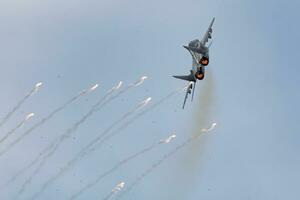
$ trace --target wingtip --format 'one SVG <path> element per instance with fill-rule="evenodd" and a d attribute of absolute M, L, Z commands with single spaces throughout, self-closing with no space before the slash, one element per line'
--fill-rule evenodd
<path fill-rule="evenodd" d="M 172 75 L 173 78 L 180 79 L 180 76 L 176 75 Z"/>
<path fill-rule="evenodd" d="M 188 46 L 184 45 L 183 46 L 185 49 L 190 50 Z"/>
<path fill-rule="evenodd" d="M 213 17 L 211 24 L 213 24 L 215 20 L 215 17 Z"/>

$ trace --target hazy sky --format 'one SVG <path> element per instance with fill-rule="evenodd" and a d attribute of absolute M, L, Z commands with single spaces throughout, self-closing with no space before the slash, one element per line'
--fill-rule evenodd
<path fill-rule="evenodd" d="M 177 88 L 186 84 L 171 76 L 186 74 L 191 66 L 191 56 L 182 46 L 191 40 L 202 37 L 212 18 L 217 17 L 213 29 L 213 42 L 210 52 L 210 60 L 205 80 L 197 83 L 195 102 L 188 102 L 185 110 L 181 110 L 184 94 L 177 94 L 122 131 L 119 135 L 106 142 L 103 147 L 87 157 L 78 165 L 51 185 L 40 198 L 44 200 L 66 199 L 88 182 L 124 158 L 173 133 L 177 134 L 176 142 L 156 149 L 129 163 L 106 178 L 95 187 L 82 195 L 79 199 L 103 199 L 119 181 L 123 180 L 129 185 L 146 169 L 181 142 L 216 121 L 218 125 L 214 132 L 202 137 L 162 164 L 122 199 L 127 200 L 141 199 L 146 200 L 158 199 L 191 200 L 243 199 L 264 200 L 299 199 L 300 159 L 298 155 L 300 144 L 298 123 L 300 94 L 297 87 L 300 83 L 298 59 L 300 55 L 299 44 L 299 1 L 259 0 L 247 1 L 229 0 L 173 1 L 115 0 L 111 1 L 79 0 L 72 1 L 2 0 L 0 4 L 0 71 L 1 107 L 0 118 L 4 117 L 39 80 L 44 83 L 40 91 L 30 98 L 1 129 L 1 138 L 31 111 L 37 115 L 10 138 L 11 142 L 57 107 L 79 92 L 95 83 L 101 84 L 97 91 L 77 101 L 34 132 L 6 154 L 0 157 L 0 185 L 4 183 L 24 166 L 29 163 L 50 143 L 84 115 L 105 92 L 119 81 L 130 84 L 144 74 L 150 77 L 145 84 L 132 90 L 109 104 L 100 112 L 96 113 L 82 125 L 71 139 L 65 142 L 33 181 L 20 199 L 29 199 L 50 176 L 54 174 L 85 145 L 126 112 L 149 95 L 153 98 L 153 104 Z M 13 199 L 30 172 L 0 192 L 0 199 Z M 0 145 L 3 150 L 8 142 Z"/>

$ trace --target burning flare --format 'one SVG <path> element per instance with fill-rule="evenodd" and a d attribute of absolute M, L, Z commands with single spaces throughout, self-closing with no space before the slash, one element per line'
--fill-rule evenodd
<path fill-rule="evenodd" d="M 211 127 L 207 129 L 205 128 L 201 129 L 201 132 L 210 132 L 211 131 L 216 127 L 217 123 L 212 123 Z"/>
<path fill-rule="evenodd" d="M 43 84 L 42 82 L 38 82 L 38 84 L 37 82 L 34 88 L 34 92 L 37 92 Z"/>
<path fill-rule="evenodd" d="M 112 192 L 116 192 L 119 191 L 124 188 L 125 184 L 125 183 L 126 182 L 122 181 L 116 185 L 112 190 Z"/>
<path fill-rule="evenodd" d="M 89 89 L 91 91 L 94 91 L 97 87 L 98 89 L 99 84 L 96 84 Z"/>
<path fill-rule="evenodd" d="M 30 113 L 25 117 L 25 121 L 29 120 L 30 119 L 36 115 L 34 113 Z"/>
<path fill-rule="evenodd" d="M 162 140 L 158 143 L 166 143 L 164 144 L 170 143 L 175 137 L 176 139 L 176 135 L 174 134 L 172 134 L 172 135 L 167 138 L 168 139 Z"/>
<path fill-rule="evenodd" d="M 141 104 L 143 104 L 143 106 L 147 105 L 152 99 L 153 98 L 149 97 L 143 101 L 142 102 Z"/>
<path fill-rule="evenodd" d="M 146 80 L 145 79 L 149 78 L 147 76 L 143 76 L 133 85 L 138 86 L 142 84 L 144 84 L 142 83 Z"/>
<path fill-rule="evenodd" d="M 114 90 L 118 90 L 123 84 L 123 83 L 124 82 L 120 81 L 117 86 L 113 87 Z"/>

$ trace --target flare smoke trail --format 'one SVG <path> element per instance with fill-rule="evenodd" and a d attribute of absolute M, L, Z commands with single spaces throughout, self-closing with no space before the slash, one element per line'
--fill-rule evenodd
<path fill-rule="evenodd" d="M 104 200 L 108 200 L 114 195 L 118 192 L 122 190 L 125 186 L 125 182 L 121 181 L 123 182 L 118 183 L 111 191 L 104 199 Z"/>
<path fill-rule="evenodd" d="M 118 192 L 122 190 L 125 186 L 125 182 L 122 181 L 116 185 L 111 191 L 104 199 L 104 200 L 108 200 L 114 195 Z"/>
<path fill-rule="evenodd" d="M 52 177 L 44 184 L 42 186 L 38 193 L 35 194 L 32 199 L 36 199 L 40 194 L 42 194 L 45 189 L 50 185 L 58 178 L 66 172 L 71 168 L 79 161 L 78 158 L 80 158 L 82 154 L 84 154 L 86 150 L 90 148 L 91 145 L 95 144 L 95 140 L 96 142 L 99 140 L 108 133 L 116 126 L 128 117 L 130 116 L 137 111 L 148 104 L 151 99 L 152 98 L 147 98 L 147 99 L 138 104 L 138 105 L 123 115 L 120 119 L 115 122 L 108 128 L 99 136 L 94 140 L 82 149 L 72 160 L 67 163 L 67 165 L 62 168 L 61 169 L 57 174 Z M 50 153 L 52 156 L 53 152 L 52 150 L 51 152 L 49 152 L 47 157 L 49 157 Z"/>
<path fill-rule="evenodd" d="M 21 101 L 19 101 L 15 107 L 4 117 L 0 123 L 0 129 L 9 119 L 23 104 L 27 99 L 39 90 L 42 85 L 42 82 L 37 83 L 34 87 L 35 88 L 32 88 L 30 92 L 25 95 Z"/>
<path fill-rule="evenodd" d="M 112 95 L 113 92 L 117 90 L 122 86 L 123 82 L 121 81 L 119 82 L 117 86 L 115 86 L 107 92 L 107 94 L 101 99 L 100 99 L 98 103 L 93 106 L 95 109 L 99 109 L 98 107 L 101 103 L 105 101 L 107 104 L 109 99 L 109 101 L 110 101 L 118 97 L 133 87 L 141 85 L 145 80 L 147 78 L 146 76 L 142 76 L 139 80 L 132 84 L 131 84 L 117 94 L 113 96 Z M 2 186 L 1 185 L 0 190 L 2 189 L 13 182 L 21 176 L 27 171 L 32 168 L 35 164 L 39 162 L 40 158 L 41 158 L 50 150 L 55 147 L 53 147 L 52 145 L 47 148 L 46 148 L 31 162 L 26 166 L 23 168 L 18 172 Z M 90 93 L 98 87 L 98 83 L 87 90 L 82 92 L 86 93 Z M 67 105 L 76 100 L 79 96 L 78 97 L 76 96 L 62 106 L 63 108 Z M 53 117 L 53 115 L 59 111 L 60 109 L 56 109 L 56 112 L 54 111 L 51 116 L 51 113 L 49 116 Z M 28 177 L 30 178 L 25 182 L 29 183 L 32 181 L 28 181 L 28 180 L 33 178 Z M 40 165 L 42 168 L 43 163 L 40 163 L 39 167 Z M 57 139 L 55 143 L 59 141 Z M 46 118 L 49 119 L 50 117 Z M 31 175 L 34 176 L 34 175 L 35 174 Z M 24 187 L 26 187 L 25 184 Z M 36 128 L 39 126 L 35 127 Z"/>
<path fill-rule="evenodd" d="M 19 199 L 19 198 L 25 191 L 28 185 L 30 185 L 32 181 L 35 176 L 36 175 L 37 175 L 40 169 L 44 164 L 44 160 L 41 160 L 33 172 L 25 181 L 21 187 L 21 188 L 17 193 L 14 199 L 16 200 Z M 38 159 L 37 161 L 39 161 Z M 33 164 L 32 166 L 34 166 Z"/>
<path fill-rule="evenodd" d="M 32 182 L 33 178 L 36 176 L 46 163 L 48 159 L 52 156 L 59 147 L 62 142 L 67 139 L 77 130 L 80 125 L 84 123 L 87 119 L 93 115 L 95 111 L 97 111 L 109 102 L 111 101 L 111 96 L 113 92 L 117 90 L 121 87 L 122 83 L 123 82 L 119 82 L 117 86 L 115 86 L 107 92 L 107 94 L 103 97 L 95 104 L 92 107 L 85 115 L 70 128 L 66 130 L 66 132 L 45 148 L 37 157 L 37 158 L 34 160 L 36 164 L 41 158 L 41 160 L 38 166 L 34 171 L 26 180 L 17 194 L 15 199 L 18 199 L 26 189 L 28 185 Z M 98 87 L 98 83 L 86 91 L 86 93 L 90 93 Z M 35 165 L 31 163 L 31 166 Z"/>
<path fill-rule="evenodd" d="M 135 116 L 110 134 L 106 134 L 110 131 L 106 131 L 98 137 L 91 142 L 86 149 L 80 156 L 79 158 L 81 159 L 82 158 L 88 154 L 94 151 L 101 146 L 104 142 L 108 140 L 112 137 L 119 133 L 131 124 L 137 119 L 141 117 L 141 113 L 145 113 L 145 111 L 141 111 L 143 112 L 139 113 Z M 140 104 L 139 105 L 135 110 L 134 112 L 130 113 L 130 115 L 135 112 L 139 110 L 141 108 L 145 106 L 150 102 L 151 98 L 152 97 L 149 97 Z M 119 122 L 121 122 L 126 119 L 124 118 Z M 102 140 L 100 139 L 103 138 Z M 95 147 L 92 146 L 94 145 Z M 116 123 L 115 125 L 117 125 Z"/>
<path fill-rule="evenodd" d="M 34 177 L 41 169 L 46 163 L 49 158 L 54 154 L 59 147 L 62 142 L 69 138 L 77 129 L 83 123 L 97 111 L 101 110 L 104 106 L 130 89 L 141 85 L 147 77 L 148 76 L 142 76 L 139 80 L 132 84 L 131 84 L 125 88 L 115 95 L 112 95 L 114 91 L 118 90 L 121 86 L 123 82 L 119 82 L 119 84 L 108 91 L 107 95 L 104 97 L 93 106 L 92 107 L 87 114 L 82 117 L 79 121 L 75 123 L 73 127 L 67 130 L 66 132 L 50 145 L 46 148 L 49 152 L 40 159 L 42 159 L 41 163 L 34 174 L 27 179 L 33 179 Z M 46 182 L 42 187 L 42 189 L 32 197 L 32 199 L 36 199 L 46 188 L 48 184 Z M 22 186 L 26 188 L 28 184 L 24 185 Z M 27 180 L 25 183 L 28 182 Z"/>
<path fill-rule="evenodd" d="M 0 144 L 3 142 L 11 135 L 20 128 L 29 120 L 34 116 L 34 113 L 31 113 L 27 115 L 18 125 L 8 132 L 6 133 L 4 137 L 0 139 Z"/>
<path fill-rule="evenodd" d="M 91 92 L 91 88 L 87 90 L 84 90 L 77 95 L 73 97 L 62 105 L 57 108 L 44 118 L 29 129 L 18 138 L 7 146 L 4 150 L 0 152 L 0 157 L 7 152 L 21 141 L 33 131 L 37 128 L 39 127 L 55 116 L 57 113 L 61 111 L 70 104 L 72 103 L 79 98 Z"/>
<path fill-rule="evenodd" d="M 73 200 L 77 198 L 86 191 L 95 186 L 104 178 L 112 173 L 124 165 L 142 155 L 154 149 L 162 144 L 167 144 L 171 142 L 176 136 L 177 135 L 173 134 L 166 139 L 160 141 L 153 144 L 134 154 L 126 158 L 119 162 L 110 169 L 100 175 L 94 180 L 87 184 L 76 193 L 71 196 L 72 197 L 68 199 L 70 200 Z"/>
<path fill-rule="evenodd" d="M 138 119 L 161 104 L 168 99 L 182 90 L 181 88 L 172 92 L 154 104 L 149 108 L 141 112 L 134 117 L 130 120 L 124 124 L 115 131 L 109 135 L 105 136 L 111 129 L 111 128 L 104 131 L 101 135 L 96 138 L 84 148 L 75 156 L 73 160 L 69 161 L 67 165 L 70 166 L 65 169 L 68 170 L 73 167 L 73 165 L 90 153 L 94 151 L 98 148 L 106 141 L 115 135 L 120 132 L 131 124 L 136 120 Z M 97 143 L 97 147 L 92 147 L 96 145 Z M 106 137 L 103 139 L 101 138 Z M 124 120 L 123 118 L 122 122 Z"/>
<path fill-rule="evenodd" d="M 144 111 L 143 111 L 137 115 L 110 135 L 105 136 L 109 131 L 124 120 L 134 112 L 131 111 L 124 115 L 121 119 L 114 123 L 107 129 L 90 143 L 83 148 L 73 159 L 69 161 L 65 167 L 61 168 L 61 170 L 54 176 L 45 183 L 42 190 L 44 190 L 58 178 L 68 171 L 77 163 L 87 155 L 97 149 L 92 147 L 99 142 L 97 146 L 98 149 L 102 144 L 104 142 L 116 134 L 121 131 L 143 115 L 155 108 L 168 99 L 177 93 L 182 91 L 182 88 L 173 91 L 169 94 L 151 106 L 152 107 L 148 109 Z M 143 102 L 147 104 L 150 100 L 148 97 L 148 99 Z M 106 137 L 102 140 L 100 140 L 104 137 Z"/>
<path fill-rule="evenodd" d="M 9 185 L 16 180 L 21 176 L 27 171 L 30 169 L 39 161 L 40 157 L 36 157 L 36 159 L 31 162 L 19 171 L 11 178 L 4 184 L 0 187 L 0 191 Z"/>
<path fill-rule="evenodd" d="M 116 199 L 118 199 L 125 195 L 125 194 L 129 192 L 139 183 L 144 180 L 144 178 L 148 175 L 154 170 L 158 167 L 165 161 L 171 157 L 175 154 L 180 150 L 185 147 L 193 141 L 201 136 L 201 134 L 197 134 L 189 138 L 180 144 L 176 146 L 173 150 L 166 154 L 162 156 L 163 157 L 153 164 L 145 171 L 138 177 L 134 180 L 132 184 L 121 194 L 116 197 Z M 214 123 L 215 125 L 212 125 L 210 131 L 212 131 L 215 127 L 216 125 L 216 123 Z M 202 133 L 206 133 L 207 131 L 202 132 L 201 130 Z M 206 130 L 208 130 L 207 128 Z"/>
<path fill-rule="evenodd" d="M 146 114 L 150 111 L 154 109 L 160 105 L 165 101 L 177 93 L 182 91 L 182 88 L 176 90 L 171 92 L 171 93 L 164 97 L 147 109 L 139 113 L 135 116 L 120 127 L 117 130 L 103 138 L 98 144 L 95 143 L 99 141 L 97 141 L 93 144 L 96 144 L 96 146 L 92 148 L 91 148 L 84 154 L 81 156 L 86 156 L 84 155 L 90 153 L 94 151 L 98 148 L 102 146 L 102 144 L 108 140 L 112 137 L 118 134 L 122 133 L 122 131 L 138 119 L 142 117 L 142 116 Z"/>
<path fill-rule="evenodd" d="M 5 150 L 1 152 L 0 151 L 0 156 L 1 156 L 11 149 L 11 148 L 17 144 L 24 138 L 37 128 L 39 127 L 55 116 L 57 113 L 61 111 L 70 104 L 72 103 L 79 98 L 95 90 L 98 86 L 98 84 L 95 84 L 95 85 L 86 90 L 84 90 L 77 95 L 73 97 L 62 105 L 57 108 L 41 120 L 29 129 L 22 135 L 16 140 L 9 144 Z M 38 162 L 40 157 L 45 153 L 47 153 L 44 151 L 40 153 L 39 156 L 26 166 L 23 168 L 18 172 L 10 179 L 3 185 L 0 188 L 0 190 L 4 188 L 14 181 L 28 170 Z M 29 114 L 28 116 L 25 118 L 29 118 Z"/>

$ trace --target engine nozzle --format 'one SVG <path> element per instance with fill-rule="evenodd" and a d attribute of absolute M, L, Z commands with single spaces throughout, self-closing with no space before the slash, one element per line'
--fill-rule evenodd
<path fill-rule="evenodd" d="M 204 66 L 207 66 L 209 63 L 209 58 L 204 56 L 200 59 L 199 64 L 200 64 Z"/>

